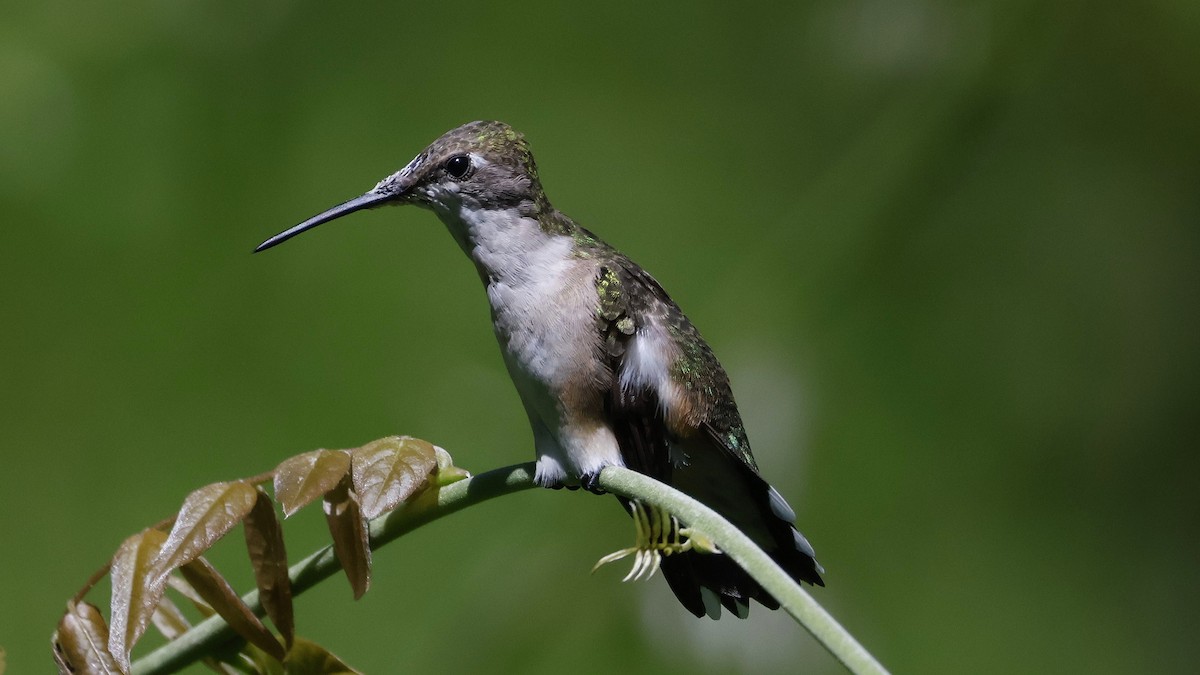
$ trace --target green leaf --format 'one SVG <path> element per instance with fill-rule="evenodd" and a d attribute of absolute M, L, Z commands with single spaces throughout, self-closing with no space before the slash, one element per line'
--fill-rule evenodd
<path fill-rule="evenodd" d="M 294 635 L 294 620 L 292 598 L 286 551 L 282 531 L 271 500 L 260 488 L 255 505 L 243 523 L 246 545 L 260 595 L 260 600 L 267 614 L 283 636 L 286 644 L 291 645 Z"/>
<path fill-rule="evenodd" d="M 159 574 L 165 576 L 175 569 L 197 558 L 243 519 L 249 513 L 257 498 L 257 489 L 251 484 L 241 481 L 231 481 L 211 484 L 193 491 L 185 500 L 173 527 L 154 564 L 158 567 Z"/>
<path fill-rule="evenodd" d="M 289 517 L 301 508 L 335 488 L 350 467 L 350 455 L 344 451 L 319 449 L 290 458 L 279 464 L 275 470 L 274 486 L 275 496 L 282 507 L 285 517 Z"/>
<path fill-rule="evenodd" d="M 111 627 L 108 640 L 108 649 L 124 670 L 130 668 L 129 655 L 134 645 L 143 634 L 165 590 L 164 579 L 154 564 L 168 536 L 161 531 L 150 528 L 128 538 L 121 544 L 113 558 L 110 573 L 112 590 L 111 599 Z"/>
<path fill-rule="evenodd" d="M 434 447 L 425 441 L 409 437 L 391 436 L 367 444 L 351 451 L 353 486 L 361 506 L 363 518 L 369 520 L 395 508 L 415 493 L 427 486 L 429 477 L 437 467 L 437 462 Z"/>
<path fill-rule="evenodd" d="M 52 638 L 55 660 L 61 672 L 71 673 L 102 674 L 128 673 L 128 666 L 122 667 L 108 649 L 109 631 L 98 609 L 91 604 L 70 602 Z"/>
<path fill-rule="evenodd" d="M 335 553 L 352 587 L 355 599 L 359 599 L 369 589 L 371 570 L 371 553 L 368 529 L 356 496 L 350 486 L 349 476 L 345 476 L 335 489 L 327 493 L 324 498 L 324 510 Z"/>
<path fill-rule="evenodd" d="M 181 572 L 188 582 L 205 601 L 244 639 L 282 661 L 286 653 L 285 649 L 242 600 L 221 574 L 201 556 L 179 568 Z"/>

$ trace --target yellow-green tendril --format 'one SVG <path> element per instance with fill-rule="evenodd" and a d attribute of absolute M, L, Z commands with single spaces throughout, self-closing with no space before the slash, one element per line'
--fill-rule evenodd
<path fill-rule="evenodd" d="M 709 538 L 688 528 L 682 528 L 678 519 L 659 506 L 648 506 L 637 500 L 629 500 L 629 506 L 635 527 L 635 545 L 604 556 L 592 568 L 593 573 L 604 565 L 620 560 L 631 555 L 636 556 L 632 568 L 622 581 L 649 579 L 658 571 L 663 556 L 695 550 L 707 553 L 721 553 Z"/>

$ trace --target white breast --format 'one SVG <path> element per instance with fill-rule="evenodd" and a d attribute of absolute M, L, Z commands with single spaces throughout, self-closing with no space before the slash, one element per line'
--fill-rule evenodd
<path fill-rule="evenodd" d="M 597 387 L 606 370 L 598 358 L 599 338 L 595 316 L 598 300 L 595 284 L 596 263 L 574 256 L 574 241 L 568 236 L 543 232 L 535 219 L 522 217 L 514 211 L 461 208 L 457 203 L 453 209 L 436 209 L 482 274 L 491 306 L 494 327 L 507 367 L 529 415 L 534 432 L 538 456 L 537 481 L 544 485 L 557 484 L 585 473 L 593 473 L 608 464 L 621 464 L 619 447 L 607 425 L 598 416 L 599 393 Z"/>

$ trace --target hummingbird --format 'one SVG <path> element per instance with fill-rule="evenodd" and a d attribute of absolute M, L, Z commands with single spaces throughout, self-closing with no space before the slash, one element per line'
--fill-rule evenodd
<path fill-rule="evenodd" d="M 597 477 L 606 466 L 622 466 L 660 480 L 706 504 L 741 529 L 797 581 L 824 586 L 812 546 L 797 529 L 794 509 L 760 474 L 726 374 L 707 342 L 663 287 L 641 267 L 551 205 L 544 191 L 534 159 L 525 137 L 501 121 L 475 121 L 450 130 L 369 191 L 314 216 L 258 245 L 260 252 L 324 223 L 362 209 L 409 204 L 432 210 L 474 264 L 487 292 L 496 339 L 531 425 L 536 454 L 535 484 L 546 487 L 581 487 L 598 493 Z M 780 603 L 727 556 L 690 550 L 661 558 L 661 571 L 680 603 L 696 617 L 720 618 L 722 607 L 745 619 L 751 598 L 771 610 Z"/>

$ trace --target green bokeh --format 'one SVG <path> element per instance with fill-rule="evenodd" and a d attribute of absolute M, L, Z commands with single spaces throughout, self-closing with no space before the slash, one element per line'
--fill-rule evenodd
<path fill-rule="evenodd" d="M 1196 667 L 1200 502 L 1196 497 L 1200 244 L 1200 11 L 1185 1 L 1122 6 L 1026 2 L 689 3 L 666 10 L 620 1 L 572 11 L 560 3 L 452 3 L 184 2 L 68 3 L 56 0 L 5 7 L 0 25 L 0 406 L 3 428 L 0 503 L 0 640 L 12 674 L 50 671 L 49 636 L 67 598 L 127 535 L 171 512 L 192 487 L 262 471 L 290 454 L 404 433 L 431 439 L 475 471 L 533 458 L 529 431 L 494 344 L 478 279 L 434 216 L 414 209 L 362 213 L 259 256 L 248 253 L 263 238 L 374 185 L 446 129 L 474 118 L 501 118 L 527 133 L 554 203 L 649 268 L 701 327 L 730 372 L 762 469 L 794 503 L 829 575 L 817 597 L 895 672 L 1186 672 Z M 338 579 L 299 600 L 298 630 L 367 671 L 837 672 L 837 665 L 784 617 L 757 609 L 749 621 L 697 622 L 676 605 L 662 582 L 621 586 L 617 569 L 587 575 L 594 559 L 628 543 L 633 532 L 613 500 L 549 490 L 505 498 L 420 531 L 377 554 L 374 589 L 358 604 Z M 295 557 L 321 544 L 320 518 L 301 515 L 287 533 Z M 250 579 L 234 540 L 214 557 L 243 586 Z"/>

